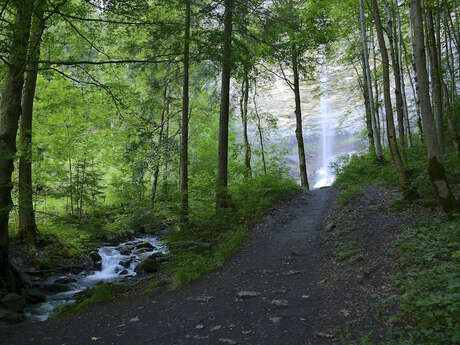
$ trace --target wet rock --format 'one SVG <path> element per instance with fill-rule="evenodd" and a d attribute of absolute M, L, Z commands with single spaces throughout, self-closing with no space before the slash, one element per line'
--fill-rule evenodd
<path fill-rule="evenodd" d="M 119 246 L 118 250 L 121 254 L 126 256 L 130 255 L 133 250 L 134 250 L 134 246 L 132 245 L 124 245 L 120 247 Z"/>
<path fill-rule="evenodd" d="M 5 322 L 11 324 L 19 323 L 25 321 L 26 318 L 24 314 L 4 309 L 0 309 L 0 322 Z"/>
<path fill-rule="evenodd" d="M 0 302 L 2 306 L 11 311 L 15 311 L 16 312 L 21 311 L 25 308 L 26 301 L 25 297 L 14 293 L 10 293 L 8 294 L 2 298 Z"/>
<path fill-rule="evenodd" d="M 39 289 L 34 288 L 30 288 L 25 291 L 25 295 L 27 303 L 31 304 L 35 304 L 45 302 L 46 300 L 46 294 L 39 290 Z"/>
<path fill-rule="evenodd" d="M 154 254 L 148 257 L 136 267 L 135 272 L 138 273 L 154 273 L 158 271 L 159 265 L 158 261 L 157 260 L 157 256 Z"/>
<path fill-rule="evenodd" d="M 123 260 L 119 262 L 119 266 L 120 265 L 126 268 L 129 268 L 134 259 L 134 257 L 131 257 L 131 258 L 127 260 Z"/>
<path fill-rule="evenodd" d="M 61 292 L 68 291 L 68 286 L 61 284 L 42 284 L 44 285 L 40 285 L 40 289 L 46 292 L 53 293 L 57 293 Z"/>
<path fill-rule="evenodd" d="M 92 251 L 89 253 L 89 257 L 91 261 L 95 267 L 95 268 L 100 270 L 102 267 L 102 258 L 100 254 L 96 251 Z"/>
<path fill-rule="evenodd" d="M 63 278 L 59 278 L 53 283 L 58 284 L 67 284 L 76 282 L 77 281 L 73 278 L 69 277 L 61 277 Z"/>
<path fill-rule="evenodd" d="M 129 273 L 127 269 L 122 270 L 119 274 L 120 275 L 127 275 Z"/>
<path fill-rule="evenodd" d="M 135 248 L 138 250 L 143 249 L 145 249 L 149 251 L 152 251 L 156 249 L 151 243 L 144 241 L 145 242 L 140 242 L 135 244 Z"/>

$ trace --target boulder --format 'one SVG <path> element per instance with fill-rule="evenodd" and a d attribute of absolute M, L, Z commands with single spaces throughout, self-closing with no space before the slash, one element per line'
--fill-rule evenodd
<path fill-rule="evenodd" d="M 132 257 L 129 259 L 120 261 L 119 264 L 124 267 L 127 268 L 129 268 L 134 259 L 134 257 Z"/>
<path fill-rule="evenodd" d="M 118 250 L 121 254 L 126 256 L 130 255 L 134 248 L 134 245 L 123 245 L 118 248 Z"/>
<path fill-rule="evenodd" d="M 25 291 L 25 294 L 27 303 L 34 304 L 41 303 L 46 301 L 46 294 L 41 291 L 41 290 L 34 288 L 30 288 Z"/>
<path fill-rule="evenodd" d="M 67 284 L 72 283 L 77 281 L 73 278 L 69 277 L 62 277 L 57 279 L 53 282 L 56 284 L 60 284 L 59 285 L 63 284 Z"/>
<path fill-rule="evenodd" d="M 8 294 L 2 298 L 0 302 L 2 306 L 9 310 L 17 312 L 23 310 L 25 306 L 26 302 L 26 301 L 25 297 L 14 293 L 10 293 Z"/>
<path fill-rule="evenodd" d="M 154 273 L 158 271 L 159 265 L 159 264 L 157 260 L 157 256 L 154 254 L 148 257 L 135 268 L 135 272 L 138 273 Z"/>
<path fill-rule="evenodd" d="M 26 318 L 24 314 L 4 309 L 0 309 L 0 322 L 5 322 L 11 324 L 18 323 L 22 322 L 26 320 Z"/>
<path fill-rule="evenodd" d="M 127 275 L 128 274 L 128 270 L 126 269 L 122 270 L 119 274 L 120 275 Z"/>
<path fill-rule="evenodd" d="M 91 251 L 88 255 L 92 262 L 95 264 L 102 262 L 102 258 L 98 252 L 96 251 Z"/>
<path fill-rule="evenodd" d="M 143 249 L 148 251 L 152 251 L 156 249 L 151 243 L 144 241 L 135 244 L 135 248 L 138 250 Z"/>
<path fill-rule="evenodd" d="M 46 283 L 42 285 L 40 285 L 40 289 L 46 292 L 53 293 L 57 293 L 67 291 L 69 290 L 68 286 L 67 286 L 63 284 L 54 284 Z"/>

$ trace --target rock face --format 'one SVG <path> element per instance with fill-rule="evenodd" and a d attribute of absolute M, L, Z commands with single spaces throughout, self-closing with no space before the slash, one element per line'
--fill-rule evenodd
<path fill-rule="evenodd" d="M 9 293 L 1 299 L 1 305 L 7 309 L 16 312 L 21 311 L 25 308 L 26 301 L 25 297 L 14 293 Z"/>
<path fill-rule="evenodd" d="M 157 272 L 159 267 L 159 263 L 157 259 L 158 258 L 156 254 L 153 254 L 148 257 L 136 267 L 135 272 L 138 273 L 153 273 Z"/>
<path fill-rule="evenodd" d="M 138 249 L 145 249 L 149 251 L 151 251 L 155 250 L 155 248 L 151 243 L 144 241 L 145 242 L 140 242 L 135 245 L 135 248 Z"/>
<path fill-rule="evenodd" d="M 25 291 L 26 299 L 27 303 L 34 304 L 41 303 L 46 301 L 46 295 L 38 289 L 32 288 L 30 288 Z"/>

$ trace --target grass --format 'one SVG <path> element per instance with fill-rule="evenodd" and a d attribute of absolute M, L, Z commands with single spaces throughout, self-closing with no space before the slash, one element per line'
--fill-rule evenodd
<path fill-rule="evenodd" d="M 114 299 L 120 287 L 115 288 L 113 284 L 108 283 L 104 283 L 99 285 L 91 291 L 91 295 L 80 302 L 69 306 L 63 307 L 65 308 L 56 313 L 60 315 L 65 314 L 77 313 L 86 311 L 89 307 L 97 303 L 107 302 Z"/>
<path fill-rule="evenodd" d="M 400 311 L 389 318 L 393 340 L 390 344 L 405 344 L 444 345 L 460 343 L 460 214 L 449 220 L 433 219 L 425 224 L 414 226 L 401 233 L 395 245 L 399 254 L 394 258 L 398 273 L 388 279 L 400 289 L 397 298 Z M 386 150 L 387 164 L 376 163 L 375 157 L 370 154 L 345 158 L 342 163 L 336 165 L 337 179 L 335 186 L 343 190 L 338 201 L 346 205 L 367 186 L 374 185 L 395 188 L 398 181 L 395 168 Z M 432 208 L 439 206 L 426 169 L 427 161 L 424 146 L 419 143 L 408 150 L 408 168 L 413 184 L 420 196 L 413 204 L 405 200 L 395 200 L 388 211 L 392 212 L 409 211 L 415 206 Z M 460 159 L 454 153 L 445 154 L 444 160 L 447 176 L 454 194 L 460 195 Z M 337 259 L 346 262 L 359 260 L 356 249 L 342 245 L 335 254 Z M 363 336 L 360 344 L 370 344 L 370 337 Z"/>

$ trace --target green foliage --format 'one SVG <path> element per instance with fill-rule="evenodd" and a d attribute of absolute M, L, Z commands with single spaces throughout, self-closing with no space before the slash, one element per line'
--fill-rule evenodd
<path fill-rule="evenodd" d="M 404 272 L 394 278 L 401 285 L 402 293 L 398 300 L 402 311 L 391 319 L 395 324 L 405 326 L 409 334 L 425 344 L 435 345 L 460 343 L 460 224 L 458 220 L 447 222 L 433 221 L 435 222 L 422 226 L 417 226 L 408 230 L 400 237 L 398 245 L 402 255 L 400 262 Z"/>
<path fill-rule="evenodd" d="M 149 293 L 152 292 L 161 287 L 167 285 L 168 282 L 165 280 L 159 280 L 150 284 L 143 289 L 144 294 L 145 293 Z"/>

